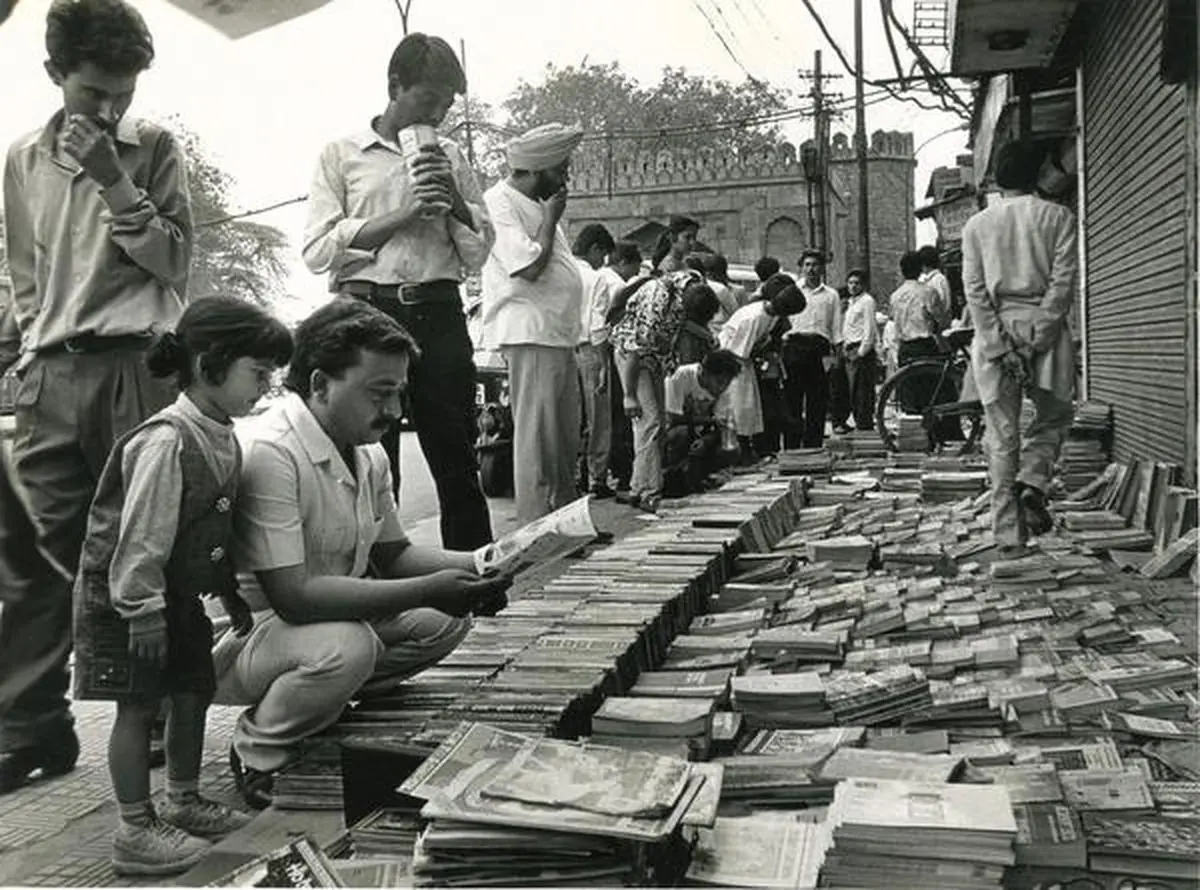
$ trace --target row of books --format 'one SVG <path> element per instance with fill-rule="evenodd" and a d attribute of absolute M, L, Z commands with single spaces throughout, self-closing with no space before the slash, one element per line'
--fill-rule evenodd
<path fill-rule="evenodd" d="M 1127 573 L 1065 532 L 1044 538 L 1040 552 L 1020 560 L 999 560 L 991 544 L 985 493 L 930 505 L 917 493 L 879 491 L 881 469 L 828 462 L 805 477 L 738 476 L 722 490 L 676 503 L 638 534 L 574 562 L 556 579 L 520 595 L 495 619 L 484 619 L 451 659 L 348 714 L 336 731 L 396 738 L 434 754 L 402 788 L 419 801 L 420 811 L 376 813 L 348 831 L 356 858 L 409 857 L 421 884 L 613 885 L 675 881 L 718 886 L 873 886 L 992 887 L 1027 869 L 1089 869 L 1171 881 L 1187 875 L 1185 853 L 1200 857 L 1194 831 L 1200 814 L 1200 754 L 1195 743 L 1195 588 L 1185 579 L 1153 579 Z M 696 790 L 690 805 L 667 793 L 654 811 L 678 819 L 660 833 L 633 837 L 576 830 L 583 819 L 638 819 L 626 811 L 657 787 L 679 788 Z M 536 826 L 512 821 L 513 808 L 547 807 Z M 922 844 L 904 841 L 898 822 L 921 829 Z M 944 460 L 927 460 L 921 472 L 957 472 Z M 443 798 L 427 783 L 448 770 Z M 551 735 L 588 737 L 584 745 L 546 740 Z M 525 774 L 501 774 L 504 764 L 520 762 Z"/>

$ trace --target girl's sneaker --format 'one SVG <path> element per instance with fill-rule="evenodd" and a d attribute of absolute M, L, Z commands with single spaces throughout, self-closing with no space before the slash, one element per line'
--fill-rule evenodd
<path fill-rule="evenodd" d="M 117 875 L 165 876 L 179 874 L 189 870 L 207 856 L 212 846 L 209 841 L 191 835 L 153 816 L 147 822 L 137 824 L 121 820 L 113 839 L 112 867 Z"/>
<path fill-rule="evenodd" d="M 188 797 L 184 802 L 177 802 L 167 797 L 158 808 L 159 817 L 162 821 L 191 835 L 202 838 L 220 838 L 249 824 L 253 817 L 250 815 L 215 801 L 197 795 Z"/>

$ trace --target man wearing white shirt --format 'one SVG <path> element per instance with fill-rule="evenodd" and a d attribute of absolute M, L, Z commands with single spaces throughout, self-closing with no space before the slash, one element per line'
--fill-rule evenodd
<path fill-rule="evenodd" d="M 937 319 L 940 330 L 945 330 L 950 324 L 953 318 L 953 302 L 951 286 L 947 277 L 940 269 L 940 255 L 938 249 L 931 245 L 926 245 L 917 250 L 923 269 L 919 281 L 932 288 L 938 295 Z"/>
<path fill-rule="evenodd" d="M 608 345 L 609 327 L 606 317 L 610 305 L 614 278 L 619 288 L 625 282 L 603 263 L 616 245 L 611 234 L 603 224 L 593 223 L 583 227 L 574 241 L 573 249 L 583 284 L 584 304 L 580 342 L 576 349 L 576 358 L 579 369 L 583 412 L 585 428 L 583 484 L 597 498 L 611 497 L 615 493 L 606 485 L 611 445 L 611 387 L 609 383 L 610 350 Z"/>
<path fill-rule="evenodd" d="M 722 328 L 718 338 L 721 349 L 729 351 L 739 359 L 743 367 L 721 398 L 722 406 L 731 417 L 741 443 L 742 457 L 753 456 L 752 439 L 760 436 L 765 430 L 764 409 L 755 367 L 755 356 L 780 326 L 786 326 L 788 317 L 803 310 L 805 303 L 804 297 L 788 276 L 775 273 L 763 283 L 758 298 L 737 310 Z"/>
<path fill-rule="evenodd" d="M 800 289 L 806 300 L 806 309 L 790 318 L 791 329 L 784 338 L 783 359 L 785 374 L 785 399 L 789 420 L 785 436 L 785 448 L 822 448 L 829 400 L 829 371 L 834 361 L 834 348 L 842 342 L 842 316 L 839 297 L 836 290 L 823 283 L 824 257 L 820 251 L 808 248 L 800 257 Z"/>
<path fill-rule="evenodd" d="M 506 148 L 510 175 L 485 192 L 484 199 L 496 233 L 495 243 L 483 268 L 482 336 L 487 347 L 500 349 L 507 363 L 514 418 L 514 481 L 518 519 L 527 524 L 576 498 L 575 465 L 579 444 L 578 370 L 575 355 L 583 322 L 583 283 L 560 221 L 566 205 L 570 157 L 582 138 L 582 130 L 554 123 L 537 127 L 512 140 Z"/>
<path fill-rule="evenodd" d="M 445 39 L 414 32 L 399 42 L 389 62 L 387 81 L 389 101 L 382 113 L 351 135 L 333 141 L 323 149 L 310 187 L 302 256 L 312 273 L 328 273 L 330 290 L 368 303 L 388 314 L 416 339 L 422 353 L 409 372 L 408 411 L 438 493 L 442 545 L 453 550 L 470 550 L 493 540 L 488 507 L 480 482 L 476 449 L 476 370 L 459 285 L 469 275 L 482 269 L 494 236 L 476 177 L 459 146 L 434 131 L 467 83 L 461 65 Z M 399 426 L 383 436 L 394 480 L 399 484 Z"/>
<path fill-rule="evenodd" d="M 849 382 L 851 408 L 856 430 L 865 431 L 873 429 L 875 405 L 875 381 L 877 361 L 876 347 L 879 339 L 876 321 L 876 301 L 865 289 L 867 282 L 866 272 L 853 269 L 847 276 L 846 285 L 850 298 L 843 323 L 843 353 L 845 357 Z"/>

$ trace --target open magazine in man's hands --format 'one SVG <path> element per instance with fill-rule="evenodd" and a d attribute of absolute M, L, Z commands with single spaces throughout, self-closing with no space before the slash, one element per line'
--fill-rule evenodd
<path fill-rule="evenodd" d="M 586 495 L 530 523 L 495 542 L 479 548 L 474 552 L 476 569 L 482 575 L 498 573 L 514 576 L 532 566 L 570 553 L 596 537 L 597 531 L 590 515 L 590 500 Z"/>

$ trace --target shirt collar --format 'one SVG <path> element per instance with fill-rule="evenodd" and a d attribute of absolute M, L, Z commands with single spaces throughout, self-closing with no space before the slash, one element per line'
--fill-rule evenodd
<path fill-rule="evenodd" d="M 341 458 L 333 441 L 320 425 L 301 396 L 294 392 L 287 392 L 281 401 L 279 409 L 288 422 L 301 446 L 313 464 L 331 463 L 335 465 L 340 462 Z"/>

